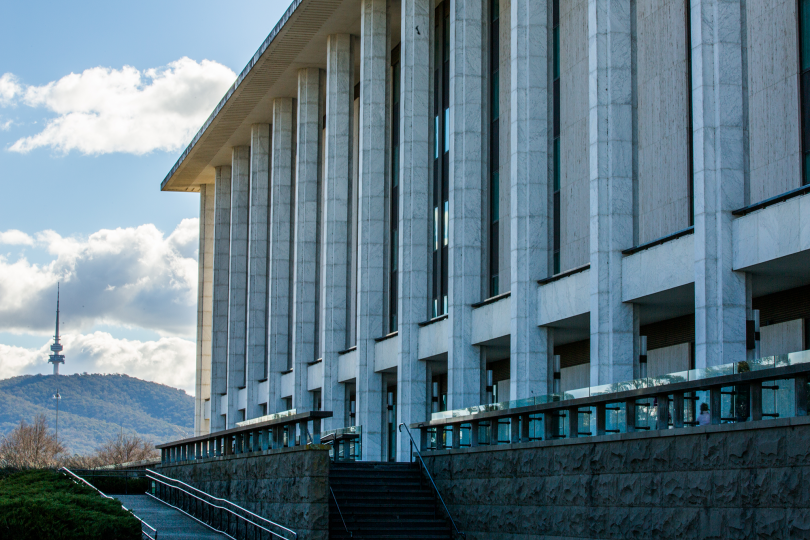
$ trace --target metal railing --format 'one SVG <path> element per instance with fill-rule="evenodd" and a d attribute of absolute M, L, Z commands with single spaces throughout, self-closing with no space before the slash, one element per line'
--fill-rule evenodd
<path fill-rule="evenodd" d="M 136 514 L 122 504 L 122 508 L 138 520 L 141 524 L 141 535 L 149 540 L 157 540 L 158 533 L 156 529 L 137 516 Z M 106 499 L 115 500 L 115 498 L 107 495 L 88 482 L 65 467 L 59 468 L 59 471 L 68 476 L 73 482 L 78 484 L 79 482 L 93 489 Z M 151 530 L 151 534 L 147 532 Z"/>
<path fill-rule="evenodd" d="M 167 443 L 155 446 L 161 451 L 161 465 L 165 466 L 179 463 L 224 456 L 230 456 L 247 453 L 263 452 L 285 448 L 305 446 L 309 443 L 320 444 L 322 419 L 331 417 L 333 413 L 329 411 L 312 411 L 272 419 L 200 436 Z"/>
<path fill-rule="evenodd" d="M 337 509 L 345 530 L 348 533 L 349 537 L 353 537 L 353 533 L 348 529 L 347 525 L 333 490 L 330 485 L 330 491 L 332 498 L 335 503 Z"/>
<path fill-rule="evenodd" d="M 146 494 L 180 511 L 206 526 L 235 540 L 249 539 L 253 540 L 273 539 L 292 540 L 297 538 L 297 533 L 290 529 L 254 513 L 230 501 L 211 495 L 183 482 L 163 475 L 149 469 L 146 475 L 153 483 L 152 493 Z"/>
<path fill-rule="evenodd" d="M 414 449 L 416 450 L 416 454 L 418 457 L 422 467 L 423 468 L 447 514 L 456 533 L 460 536 L 466 539 L 466 534 L 459 530 L 455 522 L 428 469 L 422 457 L 419 447 L 413 437 L 408 426 L 403 423 L 399 424 L 399 432 L 402 433 L 402 428 L 404 427 L 410 439 L 411 457 L 412 458 Z"/>
<path fill-rule="evenodd" d="M 94 468 L 92 469 L 73 469 L 73 473 L 95 485 L 100 485 L 105 486 L 106 493 L 116 495 L 129 495 L 131 490 L 133 494 L 144 494 L 147 481 L 145 475 L 147 469 L 124 469 L 102 468 Z M 109 479 L 122 481 L 118 486 L 110 487 Z"/>
<path fill-rule="evenodd" d="M 511 444 L 649 431 L 691 428 L 709 425 L 761 421 L 772 418 L 802 417 L 807 415 L 810 373 L 810 350 L 784 355 L 596 387 L 582 389 L 551 396 L 541 396 L 513 402 L 479 406 L 461 410 L 436 413 L 431 421 L 412 424 L 411 428 L 420 430 L 420 447 L 424 451 L 503 444 Z"/>

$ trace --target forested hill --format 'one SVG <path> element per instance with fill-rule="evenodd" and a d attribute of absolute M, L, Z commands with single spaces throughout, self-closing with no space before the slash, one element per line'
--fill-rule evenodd
<path fill-rule="evenodd" d="M 50 427 L 55 425 L 55 395 L 57 387 L 62 398 L 59 405 L 59 441 L 66 445 L 71 454 L 91 454 L 101 442 L 121 432 L 139 434 L 160 443 L 193 435 L 194 409 L 194 398 L 179 389 L 123 375 L 76 374 L 72 375 L 29 375 L 0 380 L 0 434 L 8 433 L 23 419 L 30 422 L 37 413 L 45 413 Z"/>

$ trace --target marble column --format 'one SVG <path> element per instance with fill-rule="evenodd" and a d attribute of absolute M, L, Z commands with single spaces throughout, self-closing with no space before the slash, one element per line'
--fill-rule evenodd
<path fill-rule="evenodd" d="M 345 398 L 343 385 L 339 383 L 339 353 L 347 348 L 349 305 L 349 228 L 353 143 L 352 131 L 354 92 L 354 73 L 353 36 L 346 34 L 328 35 L 327 42 L 325 161 L 326 167 L 323 198 L 323 220 L 321 273 L 323 285 L 321 289 L 321 351 L 324 364 L 324 377 L 321 396 L 323 409 L 333 411 L 333 417 L 325 420 L 325 429 L 345 427 Z"/>
<path fill-rule="evenodd" d="M 633 246 L 633 158 L 631 35 L 631 19 L 630 0 L 589 0 L 589 95 L 590 103 L 589 126 L 590 160 L 590 386 L 633 379 L 634 352 L 633 307 L 622 302 L 622 250 Z"/>
<path fill-rule="evenodd" d="M 456 409 L 481 404 L 481 353 L 479 348 L 472 345 L 472 304 L 483 299 L 484 262 L 483 235 L 484 222 L 482 218 L 483 194 L 487 181 L 485 123 L 488 113 L 487 87 L 483 75 L 488 64 L 485 53 L 484 12 L 482 0 L 452 1 L 450 17 L 450 137 L 448 287 L 449 321 L 448 342 L 448 409 Z"/>
<path fill-rule="evenodd" d="M 548 0 L 511 0 L 511 105 L 510 109 L 511 167 L 510 181 L 511 227 L 510 257 L 511 293 L 510 301 L 511 319 L 510 353 L 511 399 L 523 399 L 549 393 L 548 365 L 549 351 L 549 330 L 537 326 L 538 303 L 537 280 L 549 276 L 549 245 L 548 222 L 549 209 L 548 102 Z"/>
<path fill-rule="evenodd" d="M 199 248 L 198 255 L 198 294 L 197 327 L 196 370 L 195 399 L 195 436 L 209 433 L 209 422 L 204 419 L 205 401 L 210 399 L 211 391 L 211 350 L 212 322 L 213 280 L 214 226 L 215 220 L 215 186 L 211 184 L 202 184 L 200 189 Z"/>
<path fill-rule="evenodd" d="M 214 432 L 226 429 L 226 418 L 227 410 L 222 410 L 220 396 L 227 393 L 228 322 L 230 250 L 231 188 L 231 166 L 221 166 L 215 168 L 215 213 L 214 236 L 212 308 L 212 328 L 210 426 L 210 431 Z"/>
<path fill-rule="evenodd" d="M 357 365 L 356 385 L 357 395 L 357 423 L 363 426 L 362 459 L 368 461 L 383 461 L 383 447 L 382 375 L 375 372 L 375 338 L 384 335 L 384 290 L 387 229 L 385 225 L 385 183 L 388 154 L 388 135 L 386 110 L 388 65 L 387 61 L 388 29 L 387 0 L 363 0 L 361 25 L 360 94 L 358 246 Z"/>
<path fill-rule="evenodd" d="M 250 163 L 250 192 L 248 266 L 247 324 L 246 387 L 247 398 L 246 411 L 246 419 L 258 418 L 263 413 L 259 404 L 265 400 L 258 395 L 259 381 L 265 380 L 267 371 L 268 263 L 268 239 L 270 161 L 270 124 L 253 124 L 251 128 Z"/>
<path fill-rule="evenodd" d="M 397 424 L 424 421 L 428 415 L 427 392 L 428 383 L 425 363 L 418 360 L 418 323 L 428 318 L 429 293 L 428 284 L 429 226 L 430 146 L 429 127 L 431 123 L 430 95 L 432 54 L 430 46 L 432 1 L 428 0 L 402 1 L 401 72 L 400 177 L 399 258 L 398 327 L 399 341 L 397 383 L 398 395 Z M 398 436 L 397 461 L 410 461 L 410 445 L 406 436 Z"/>
<path fill-rule="evenodd" d="M 305 68 L 298 71 L 298 97 L 294 240 L 292 354 L 294 377 L 293 407 L 301 413 L 312 409 L 307 388 L 307 365 L 317 359 L 316 328 L 318 285 L 318 256 L 317 252 L 319 213 L 318 195 L 321 172 L 321 70 L 314 68 Z"/>
<path fill-rule="evenodd" d="M 227 381 L 228 407 L 227 428 L 233 428 L 238 420 L 238 391 L 245 387 L 246 367 L 247 291 L 248 244 L 250 200 L 250 150 L 249 146 L 239 146 L 232 149 L 232 175 L 231 208 L 229 296 L 228 337 L 228 362 Z"/>
<path fill-rule="evenodd" d="M 695 307 L 695 364 L 699 368 L 744 360 L 746 356 L 746 297 L 745 274 L 732 271 L 732 211 L 745 206 L 742 53 L 742 24 L 741 4 L 740 0 L 691 0 L 692 54 L 694 185 Z"/>
<path fill-rule="evenodd" d="M 284 410 L 280 393 L 281 373 L 291 367 L 290 346 L 290 335 L 292 246 L 293 208 L 294 134 L 295 130 L 294 111 L 295 104 L 293 98 L 278 98 L 273 101 L 273 118 L 271 144 L 271 186 L 269 226 L 269 301 L 267 346 L 268 350 L 268 414 Z"/>

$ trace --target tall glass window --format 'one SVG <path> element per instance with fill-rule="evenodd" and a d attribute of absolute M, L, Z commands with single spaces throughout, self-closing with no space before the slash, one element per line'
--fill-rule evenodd
<path fill-rule="evenodd" d="M 448 313 L 448 255 L 449 233 L 449 149 L 450 145 L 449 118 L 449 67 L 450 45 L 449 2 L 443 2 L 436 9 L 435 25 L 434 100 L 434 126 L 433 179 L 433 240 L 432 251 L 433 265 L 432 316 L 436 317 Z"/>
<path fill-rule="evenodd" d="M 685 14 L 686 44 L 687 80 L 687 88 L 688 98 L 687 102 L 688 110 L 687 148 L 688 154 L 688 193 L 689 215 L 689 226 L 694 226 L 694 172 L 693 123 L 692 66 L 691 41 L 691 0 L 685 0 L 686 4 Z"/>
<path fill-rule="evenodd" d="M 553 0 L 552 7 L 552 57 L 553 129 L 552 133 L 553 149 L 553 259 L 553 274 L 560 273 L 561 221 L 560 183 L 561 175 L 560 120 L 560 44 L 559 25 L 560 19 L 559 12 L 560 0 Z"/>
<path fill-rule="evenodd" d="M 810 0 L 800 0 L 799 5 L 800 62 L 801 94 L 802 140 L 803 162 L 803 185 L 810 184 Z"/>
<path fill-rule="evenodd" d="M 499 294 L 499 209 L 500 197 L 499 174 L 499 100 L 500 96 L 499 87 L 499 62 L 500 58 L 499 25 L 499 0 L 490 0 L 490 14 L 491 18 L 490 31 L 490 112 L 490 143 L 489 147 L 490 159 L 490 169 L 489 196 L 490 200 L 489 255 L 489 296 L 495 296 Z"/>
<path fill-rule="evenodd" d="M 400 50 L 398 45 L 392 52 L 392 98 L 391 149 L 391 179 L 389 225 L 390 266 L 389 287 L 389 332 L 397 331 L 398 326 L 398 250 L 399 238 L 398 233 L 399 199 L 400 111 Z"/>

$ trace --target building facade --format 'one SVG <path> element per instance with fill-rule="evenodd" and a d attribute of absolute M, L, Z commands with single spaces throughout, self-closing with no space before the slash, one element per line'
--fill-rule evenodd
<path fill-rule="evenodd" d="M 363 460 L 405 459 L 409 445 L 395 426 L 425 420 L 434 412 L 540 395 L 810 348 L 810 0 L 295 0 L 164 181 L 162 190 L 200 192 L 200 219 L 196 433 L 203 434 L 233 427 L 240 422 L 291 409 L 333 411 L 326 429 L 362 426 Z"/>

